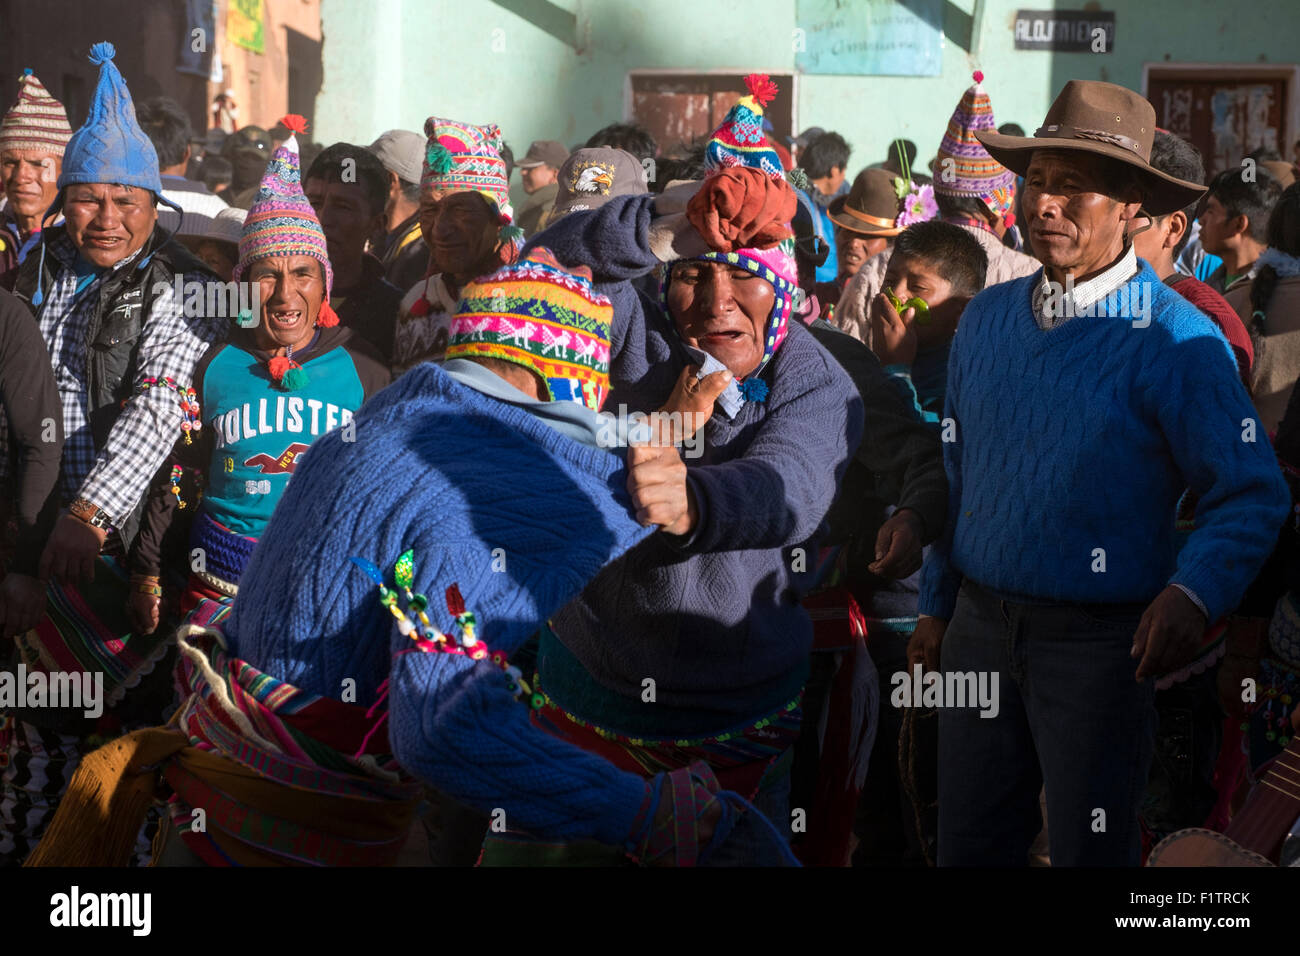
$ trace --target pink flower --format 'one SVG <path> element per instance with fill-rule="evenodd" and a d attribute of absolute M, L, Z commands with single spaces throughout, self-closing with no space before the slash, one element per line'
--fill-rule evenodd
<path fill-rule="evenodd" d="M 933 186 L 926 184 L 918 187 L 914 185 L 912 190 L 903 200 L 902 210 L 896 220 L 896 226 L 904 228 L 914 223 L 927 221 L 936 217 L 938 213 L 937 203 L 934 198 Z"/>

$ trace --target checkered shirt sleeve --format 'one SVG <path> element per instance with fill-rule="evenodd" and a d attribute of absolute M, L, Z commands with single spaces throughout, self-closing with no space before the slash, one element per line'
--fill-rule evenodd
<path fill-rule="evenodd" d="M 142 390 L 145 378 L 171 379 L 185 389 L 191 385 L 196 365 L 209 346 L 222 335 L 218 321 L 184 314 L 183 302 L 176 297 L 173 285 L 155 297 L 143 325 L 134 380 L 135 391 L 122 410 L 94 464 L 82 483 L 78 495 L 106 511 L 117 525 L 132 512 L 181 433 L 182 414 L 176 392 L 163 386 Z M 184 276 L 183 280 L 201 280 L 200 276 Z"/>

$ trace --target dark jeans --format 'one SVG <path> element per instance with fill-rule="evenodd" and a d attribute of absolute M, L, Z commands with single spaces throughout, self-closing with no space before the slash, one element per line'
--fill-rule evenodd
<path fill-rule="evenodd" d="M 1041 823 L 1038 794 L 1045 783 L 1052 864 L 1058 866 L 1139 864 L 1141 844 L 1138 814 L 1148 779 L 1156 728 L 1153 681 L 1135 682 L 1137 661 L 1130 657 L 1131 642 L 1145 605 L 1044 605 L 1003 599 L 968 581 L 964 584 L 942 645 L 942 672 L 984 672 L 998 677 L 997 717 L 981 717 L 978 707 L 941 708 L 939 728 L 939 865 L 1023 866 Z"/>

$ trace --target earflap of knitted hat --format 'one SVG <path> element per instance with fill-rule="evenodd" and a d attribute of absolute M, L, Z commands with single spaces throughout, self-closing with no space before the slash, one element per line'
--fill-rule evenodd
<path fill-rule="evenodd" d="M 594 290 L 590 271 L 584 267 L 569 270 L 559 264 L 548 248 L 536 246 L 527 257 L 464 286 L 456 314 L 451 323 L 445 358 L 486 357 L 512 362 L 533 371 L 544 381 L 549 401 L 573 401 L 598 412 L 608 390 L 611 328 L 614 308 L 608 298 Z"/>
<path fill-rule="evenodd" d="M 975 133 L 980 130 L 997 130 L 990 100 L 982 87 L 983 73 L 977 70 L 973 75 L 974 83 L 965 91 L 952 115 L 940 144 L 935 169 L 934 187 L 936 192 L 950 195 L 980 197 L 996 211 L 996 203 L 1005 206 L 1008 190 L 1013 194 L 1016 177 L 1014 173 L 996 161 L 976 138 Z"/>
<path fill-rule="evenodd" d="M 31 150 L 62 156 L 72 135 L 72 131 L 64 105 L 52 96 L 31 69 L 25 69 L 19 80 L 19 94 L 16 102 L 0 122 L 0 150 Z"/>
<path fill-rule="evenodd" d="M 774 302 L 766 322 L 763 337 L 763 355 L 757 367 L 740 384 L 740 390 L 746 399 L 761 401 L 766 395 L 766 386 L 758 378 L 788 334 L 789 322 L 796 301 L 802 294 L 798 284 L 798 271 L 794 253 L 794 241 L 791 237 L 767 248 L 747 248 L 732 252 L 710 252 L 695 258 L 704 261 L 716 262 L 745 269 L 772 285 L 774 292 Z M 668 313 L 668 294 L 673 263 L 663 269 L 660 287 L 660 305 Z"/>
<path fill-rule="evenodd" d="M 70 138 L 65 149 L 58 185 L 60 190 L 71 184 L 96 183 L 118 184 L 146 189 L 160 197 L 162 190 L 158 161 L 153 145 L 138 123 L 134 106 L 128 87 L 113 61 L 115 49 L 111 43 L 99 42 L 91 48 L 90 61 L 100 67 L 98 80 L 92 96 L 86 121 Z"/>
<path fill-rule="evenodd" d="M 290 137 L 276 149 L 265 171 L 255 199 L 246 217 L 239 242 L 239 259 L 232 276 L 238 282 L 254 262 L 270 257 L 304 255 L 315 258 L 322 264 L 325 278 L 325 295 L 315 324 L 321 328 L 338 325 L 338 317 L 329 303 L 333 275 L 323 229 L 302 188 L 299 151 L 296 134 L 306 132 L 306 120 L 297 114 L 290 114 L 280 121 L 291 133 Z"/>
<path fill-rule="evenodd" d="M 478 126 L 431 116 L 426 121 L 424 129 L 428 138 L 421 180 L 422 187 L 436 189 L 446 192 L 478 191 L 492 203 L 498 214 L 503 238 L 515 239 L 522 237 L 522 231 L 513 226 L 513 211 L 509 201 L 509 187 L 504 160 L 501 155 L 503 141 L 500 129 L 495 125 Z"/>

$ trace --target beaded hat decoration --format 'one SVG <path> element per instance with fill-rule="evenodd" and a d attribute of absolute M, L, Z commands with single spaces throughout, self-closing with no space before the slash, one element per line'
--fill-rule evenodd
<path fill-rule="evenodd" d="M 966 90 L 953 113 L 940 143 L 935 168 L 934 190 L 940 194 L 980 197 L 995 214 L 1004 215 L 1013 205 L 1016 175 L 992 157 L 976 137 L 976 131 L 997 131 L 991 101 L 982 88 L 983 73 L 975 70 L 973 85 Z"/>
<path fill-rule="evenodd" d="M 64 105 L 52 96 L 31 69 L 25 69 L 19 80 L 19 93 L 16 102 L 0 121 L 0 150 L 31 150 L 62 156 L 72 135 L 72 130 Z"/>
<path fill-rule="evenodd" d="M 239 259 L 231 277 L 238 282 L 255 262 L 271 257 L 308 256 L 320 262 L 324 271 L 325 293 L 315 324 L 323 328 L 336 326 L 340 320 L 329 303 L 333 274 L 324 233 L 319 221 L 302 188 L 299 152 L 296 134 L 306 132 L 306 120 L 299 115 L 292 114 L 282 117 L 281 124 L 291 131 L 290 137 L 276 149 L 266 169 L 256 197 L 245 219 L 239 242 Z M 306 372 L 292 357 L 291 349 L 288 355 L 274 357 L 267 363 L 273 381 L 285 391 L 303 387 L 307 382 Z M 251 314 L 241 313 L 241 324 L 251 318 Z"/>
<path fill-rule="evenodd" d="M 466 285 L 452 323 L 445 358 L 488 357 L 516 363 L 536 373 L 544 381 L 549 401 L 573 401 L 598 412 L 609 387 L 610 340 L 613 308 L 609 299 L 594 290 L 590 271 L 584 267 L 570 270 L 560 265 L 547 247 L 536 247 L 523 259 Z"/>
<path fill-rule="evenodd" d="M 509 187 L 505 162 L 500 153 L 504 142 L 499 127 L 495 125 L 477 126 L 453 120 L 429 116 L 424 127 L 427 140 L 421 180 L 422 188 L 440 190 L 444 192 L 478 191 L 489 200 L 498 214 L 503 238 L 522 239 L 522 231 L 512 226 L 513 210 L 509 201 Z"/>

